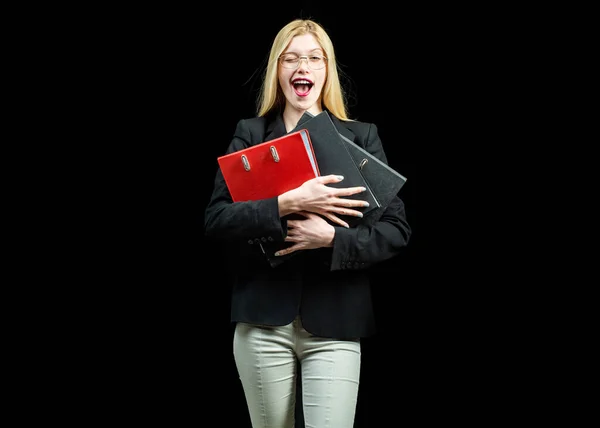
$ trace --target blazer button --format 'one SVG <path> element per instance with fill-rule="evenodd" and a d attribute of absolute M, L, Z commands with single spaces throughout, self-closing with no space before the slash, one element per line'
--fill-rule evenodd
<path fill-rule="evenodd" d="M 268 240 L 264 237 L 262 237 L 261 240 L 262 242 L 266 242 Z"/>
<path fill-rule="evenodd" d="M 253 244 L 253 240 L 251 238 L 249 241 L 248 239 L 248 244 Z"/>
<path fill-rule="evenodd" d="M 268 241 L 272 242 L 273 240 L 273 239 L 270 235 L 268 238 Z"/>
<path fill-rule="evenodd" d="M 260 243 L 260 239 L 259 238 L 255 238 L 254 241 L 255 243 L 259 244 Z"/>

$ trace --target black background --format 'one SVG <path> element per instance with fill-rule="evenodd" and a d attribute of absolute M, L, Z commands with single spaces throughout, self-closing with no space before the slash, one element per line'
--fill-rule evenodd
<path fill-rule="evenodd" d="M 431 325 L 428 296 L 432 287 L 424 284 L 417 254 L 422 242 L 417 213 L 417 152 L 430 144 L 428 122 L 432 113 L 431 100 L 434 83 L 428 81 L 431 63 L 424 64 L 427 30 L 411 32 L 402 28 L 418 29 L 409 14 L 399 15 L 384 9 L 282 4 L 275 7 L 219 5 L 214 10 L 157 10 L 130 12 L 116 28 L 105 28 L 97 43 L 104 46 L 103 36 L 109 37 L 111 48 L 96 62 L 101 77 L 94 87 L 103 106 L 97 122 L 98 159 L 108 159 L 99 191 L 97 209 L 102 220 L 94 228 L 104 249 L 94 262 L 102 288 L 97 299 L 107 303 L 104 321 L 98 323 L 100 338 L 109 345 L 97 348 L 103 364 L 99 370 L 99 384 L 111 383 L 112 406 L 153 421 L 190 421 L 190 426 L 249 427 L 249 420 L 232 355 L 232 326 L 229 321 L 230 285 L 220 257 L 203 236 L 203 211 L 210 197 L 218 157 L 228 148 L 238 119 L 254 116 L 261 75 L 274 37 L 283 25 L 298 17 L 311 18 L 322 24 L 332 38 L 348 96 L 351 118 L 376 124 L 390 165 L 409 179 L 400 191 L 414 235 L 402 255 L 382 264 L 374 272 L 374 296 L 379 334 L 363 341 L 363 364 L 355 427 L 373 427 L 381 420 L 392 421 L 417 417 L 436 393 L 428 389 L 434 372 L 431 344 L 435 331 L 423 337 L 423 329 Z"/>
<path fill-rule="evenodd" d="M 356 427 L 363 427 L 471 422 L 513 418 L 511 410 L 529 406 L 533 388 L 520 388 L 521 373 L 538 363 L 525 353 L 539 329 L 525 329 L 518 346 L 519 316 L 540 302 L 527 300 L 519 271 L 534 257 L 528 230 L 541 216 L 523 218 L 531 197 L 530 187 L 520 198 L 521 175 L 514 173 L 541 127 L 553 131 L 556 125 L 536 122 L 537 104 L 554 95 L 546 86 L 547 71 L 535 64 L 537 49 L 547 44 L 544 31 L 538 31 L 539 11 L 526 15 L 522 9 L 485 6 L 304 2 L 298 5 L 282 2 L 237 4 L 222 2 L 218 4 L 124 6 L 55 9 L 32 36 L 34 50 L 23 49 L 23 55 L 35 60 L 23 82 L 34 94 L 20 100 L 44 116 L 41 123 L 31 119 L 29 125 L 44 134 L 24 149 L 55 155 L 47 160 L 41 186 L 47 193 L 43 201 L 24 191 L 35 203 L 25 226 L 41 239 L 20 242 L 42 257 L 39 263 L 27 260 L 27 271 L 41 275 L 42 280 L 21 290 L 34 299 L 35 325 L 44 341 L 23 334 L 23 339 L 35 345 L 33 373 L 51 377 L 41 395 L 54 399 L 49 407 L 57 418 L 77 418 L 78 425 L 151 423 L 167 426 L 248 427 L 248 416 L 232 358 L 232 327 L 229 321 L 230 285 L 218 254 L 202 235 L 202 219 L 217 165 L 216 157 L 225 151 L 239 119 L 253 116 L 262 69 L 276 32 L 291 19 L 310 16 L 322 24 L 333 40 L 348 90 L 351 117 L 377 124 L 390 164 L 409 179 L 401 193 L 414 234 L 402 256 L 381 265 L 374 272 L 374 296 L 379 334 L 363 341 L 363 362 Z M 531 126 L 525 135 L 518 126 Z"/>

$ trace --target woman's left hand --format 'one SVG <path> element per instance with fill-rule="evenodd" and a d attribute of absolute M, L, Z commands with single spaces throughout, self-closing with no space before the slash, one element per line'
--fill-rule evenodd
<path fill-rule="evenodd" d="M 294 243 L 293 245 L 285 249 L 280 250 L 274 255 L 281 256 L 300 250 L 312 249 L 324 247 L 332 247 L 335 234 L 335 228 L 319 215 L 309 212 L 302 211 L 296 214 L 302 215 L 306 219 L 292 220 L 288 220 L 287 223 L 288 232 L 285 241 Z"/>

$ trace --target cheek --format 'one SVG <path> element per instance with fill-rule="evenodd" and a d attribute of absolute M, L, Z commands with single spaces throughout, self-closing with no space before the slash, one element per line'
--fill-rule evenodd
<path fill-rule="evenodd" d="M 317 85 L 319 89 L 320 90 L 322 90 L 324 88 L 327 76 L 326 73 L 322 73 L 324 74 L 320 75 L 317 81 Z"/>
<path fill-rule="evenodd" d="M 319 95 L 320 96 L 322 95 L 324 87 L 324 82 L 322 81 L 318 81 L 320 82 L 313 87 L 313 91 L 314 93 Z"/>
<path fill-rule="evenodd" d="M 282 71 L 281 68 L 278 74 L 278 79 L 279 83 L 282 88 L 287 88 L 290 76 L 289 77 L 289 73 L 287 73 L 284 71 Z"/>

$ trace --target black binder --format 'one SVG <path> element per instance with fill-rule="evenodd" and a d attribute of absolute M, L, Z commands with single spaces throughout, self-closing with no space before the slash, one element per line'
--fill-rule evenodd
<path fill-rule="evenodd" d="M 376 157 L 344 136 L 340 134 L 340 136 L 345 143 L 348 150 L 378 201 L 380 205 L 377 209 L 371 211 L 363 219 L 362 224 L 371 224 L 379 220 L 384 211 L 392 200 L 398 193 L 407 180 L 404 176 Z"/>
<path fill-rule="evenodd" d="M 349 199 L 363 200 L 369 203 L 369 207 L 353 207 L 352 209 L 362 212 L 364 217 L 373 211 L 382 207 L 360 170 L 358 164 L 348 149 L 327 111 L 324 111 L 315 116 L 309 113 L 305 113 L 291 132 L 295 132 L 305 128 L 310 136 L 321 176 L 333 174 L 345 176 L 343 181 L 336 183 L 328 184 L 329 187 L 341 188 L 363 186 L 368 190 L 357 194 L 343 197 Z M 362 219 L 354 216 L 339 215 L 337 216 L 347 222 L 349 226 L 353 227 L 360 223 Z"/>
<path fill-rule="evenodd" d="M 340 133 L 340 137 L 354 161 L 368 187 L 378 202 L 378 207 L 364 214 L 364 218 L 360 220 L 360 224 L 372 224 L 378 220 L 391 201 L 398 193 L 407 180 L 407 178 L 373 155 Z M 301 129 L 306 122 L 316 117 L 310 113 L 306 112 L 299 121 L 295 129 Z M 325 111 L 317 115 L 329 114 Z"/>
<path fill-rule="evenodd" d="M 378 221 L 385 209 L 407 181 L 405 177 L 377 158 L 338 132 L 328 113 L 324 111 L 316 116 L 307 112 L 303 115 L 294 129 L 289 133 L 304 129 L 308 130 L 319 167 L 321 175 L 336 174 L 344 175 L 344 180 L 331 186 L 340 187 L 365 186 L 367 191 L 347 197 L 366 200 L 370 203 L 370 207 L 360 208 L 354 208 L 363 212 L 363 218 L 351 216 L 340 216 L 352 227 L 361 224 L 369 225 Z M 292 245 L 287 243 L 283 244 L 263 244 L 262 248 L 271 266 L 275 267 L 302 251 L 292 253 L 286 256 L 274 256 L 275 251 Z M 295 214 L 287 218 L 295 218 Z"/>

